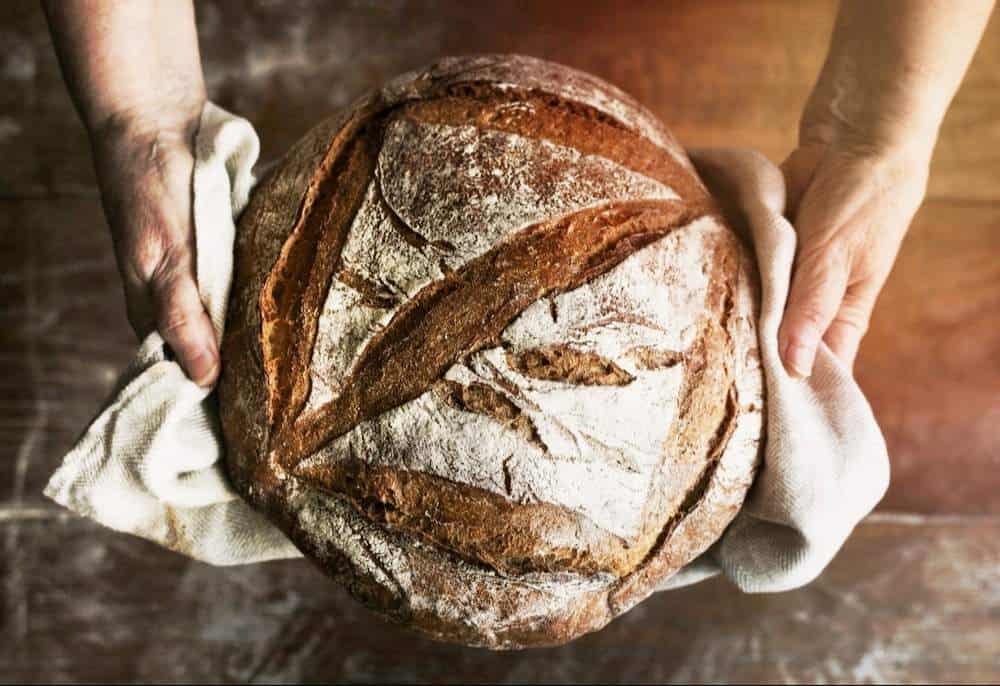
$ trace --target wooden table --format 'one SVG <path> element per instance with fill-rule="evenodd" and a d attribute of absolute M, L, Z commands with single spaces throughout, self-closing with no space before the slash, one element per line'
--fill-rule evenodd
<path fill-rule="evenodd" d="M 780 595 L 746 596 L 719 579 L 653 598 L 603 631 L 562 648 L 511 654 L 462 649 L 419 639 L 375 619 L 303 561 L 227 569 L 214 569 L 68 515 L 39 495 L 46 478 L 104 399 L 133 346 L 83 133 L 64 91 L 40 10 L 34 0 L 0 3 L 0 470 L 1 680 L 420 681 L 1000 681 L 1000 339 L 1000 20 L 994 20 L 943 127 L 927 196 L 877 309 L 856 370 L 886 433 L 893 462 L 893 486 L 878 512 L 866 520 L 822 578 L 805 589 Z M 200 33 L 210 96 L 258 125 L 267 158 L 278 155 L 321 117 L 383 79 L 447 53 L 516 51 L 565 62 L 614 81 L 648 105 L 688 144 L 754 146 L 778 162 L 794 143 L 798 113 L 821 63 L 833 17 L 833 2 L 543 2 L 537 3 L 349 2 L 244 3 L 216 1 L 198 3 Z"/>

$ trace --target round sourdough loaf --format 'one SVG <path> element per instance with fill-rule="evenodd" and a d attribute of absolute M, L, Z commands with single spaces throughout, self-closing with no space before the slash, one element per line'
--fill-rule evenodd
<path fill-rule="evenodd" d="M 223 349 L 224 370 L 219 390 L 229 472 L 239 492 L 283 529 L 302 551 L 370 607 L 431 637 L 505 649 L 559 643 L 599 628 L 638 602 L 717 540 L 740 506 L 755 473 L 762 437 L 763 384 L 756 343 L 757 277 L 747 248 L 726 225 L 680 146 L 657 120 L 622 92 L 587 74 L 517 55 L 445 59 L 422 71 L 402 76 L 316 127 L 260 183 L 238 225 L 235 280 Z"/>

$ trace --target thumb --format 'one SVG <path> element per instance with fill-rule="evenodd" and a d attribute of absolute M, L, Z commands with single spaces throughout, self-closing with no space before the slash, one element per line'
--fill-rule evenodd
<path fill-rule="evenodd" d="M 202 304 L 196 283 L 190 271 L 174 267 L 155 274 L 150 283 L 151 293 L 157 328 L 187 374 L 194 382 L 203 387 L 210 387 L 219 375 L 219 351 L 212 324 Z"/>
<path fill-rule="evenodd" d="M 786 216 L 792 219 L 796 217 L 800 203 L 813 178 L 818 165 L 824 153 L 823 149 L 819 146 L 800 146 L 791 153 L 780 166 L 786 185 Z"/>
<path fill-rule="evenodd" d="M 779 351 L 786 368 L 791 375 L 800 378 L 808 377 L 811 373 L 818 346 L 838 311 L 846 291 L 848 272 L 846 256 L 828 246 L 820 251 L 802 251 L 797 260 L 785 312 L 778 336 Z"/>

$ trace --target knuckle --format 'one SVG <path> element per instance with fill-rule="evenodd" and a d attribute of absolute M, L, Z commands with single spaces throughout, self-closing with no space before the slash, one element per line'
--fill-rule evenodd
<path fill-rule="evenodd" d="M 817 332 L 821 332 L 826 326 L 829 320 L 829 315 L 816 304 L 809 303 L 798 307 L 795 311 L 795 318 L 799 325 L 806 327 Z"/>
<path fill-rule="evenodd" d="M 839 325 L 853 332 L 858 338 L 862 337 L 867 333 L 869 326 L 868 321 L 860 321 L 849 319 L 838 318 L 836 321 Z"/>
<path fill-rule="evenodd" d="M 143 337 L 152 329 L 153 313 L 153 307 L 149 293 L 141 283 L 131 283 L 126 277 L 123 281 L 123 288 L 126 316 L 131 326 L 138 336 Z"/>
<path fill-rule="evenodd" d="M 197 325 L 200 312 L 180 298 L 178 293 L 175 291 L 162 293 L 157 297 L 156 318 L 157 328 L 165 338 L 178 339 L 191 331 L 193 326 Z"/>
<path fill-rule="evenodd" d="M 193 317 L 181 307 L 169 306 L 163 309 L 157 319 L 157 328 L 164 337 L 172 339 L 177 338 L 183 332 L 190 327 L 193 321 Z"/>
<path fill-rule="evenodd" d="M 800 282 L 796 284 L 790 297 L 789 310 L 796 321 L 815 329 L 821 330 L 826 328 L 836 313 L 839 305 L 839 299 L 829 280 L 814 281 Z"/>
<path fill-rule="evenodd" d="M 863 335 L 867 332 L 870 325 L 870 313 L 867 307 L 859 304 L 844 302 L 834 321 L 839 325 Z"/>
<path fill-rule="evenodd" d="M 125 262 L 133 277 L 137 280 L 144 283 L 151 281 L 156 273 L 161 267 L 164 257 L 165 247 L 161 237 L 156 230 L 139 230 L 137 235 L 129 241 L 125 249 L 126 257 Z"/>
<path fill-rule="evenodd" d="M 173 244 L 165 245 L 161 253 L 161 257 L 153 276 L 153 280 L 170 282 L 187 274 L 190 264 L 191 253 L 186 245 Z"/>
<path fill-rule="evenodd" d="M 184 310 L 184 305 L 190 298 L 190 292 L 192 288 L 197 292 L 193 272 L 188 266 L 183 255 L 169 252 L 152 273 L 148 282 L 153 301 L 159 309 L 168 311 L 174 309 Z"/>
<path fill-rule="evenodd" d="M 123 261 L 132 276 L 142 283 L 149 283 L 165 280 L 175 272 L 182 273 L 190 267 L 192 251 L 185 241 L 171 235 L 171 231 L 160 225 L 164 223 L 146 219 L 136 223 L 129 233 L 120 238 Z"/>

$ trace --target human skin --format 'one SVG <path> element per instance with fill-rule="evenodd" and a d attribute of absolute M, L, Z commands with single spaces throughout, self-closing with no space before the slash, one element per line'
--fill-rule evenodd
<path fill-rule="evenodd" d="M 800 378 L 810 375 L 820 339 L 848 366 L 852 366 L 877 298 L 889 274 L 906 231 L 925 194 L 930 161 L 940 124 L 976 49 L 994 4 L 993 0 L 842 0 L 826 61 L 802 114 L 798 145 L 782 165 L 787 187 L 788 214 L 796 229 L 798 241 L 790 293 L 779 334 L 779 350 L 788 372 Z"/>
<path fill-rule="evenodd" d="M 905 234 L 925 192 L 931 155 L 942 119 L 974 53 L 992 9 L 994 0 L 842 0 L 827 59 L 802 115 L 798 145 L 782 165 L 788 188 L 788 212 L 799 238 L 789 299 L 779 333 L 779 349 L 789 374 L 808 377 L 821 339 L 847 367 L 852 365 L 878 295 L 887 278 Z M 191 0 L 42 0 L 67 84 L 90 138 L 105 211 L 111 229 L 131 324 L 140 338 L 157 328 L 189 376 L 202 386 L 212 386 L 221 370 L 217 342 L 196 286 L 191 196 L 194 133 L 206 97 Z"/>
<path fill-rule="evenodd" d="M 191 188 L 194 159 L 194 137 L 206 97 L 192 4 L 189 0 L 47 0 L 43 3 L 67 85 L 89 136 L 104 208 L 112 235 L 118 266 L 122 277 L 129 320 L 140 339 L 156 328 L 192 380 L 203 386 L 213 385 L 220 371 L 219 348 L 211 322 L 201 302 L 196 283 Z"/>

